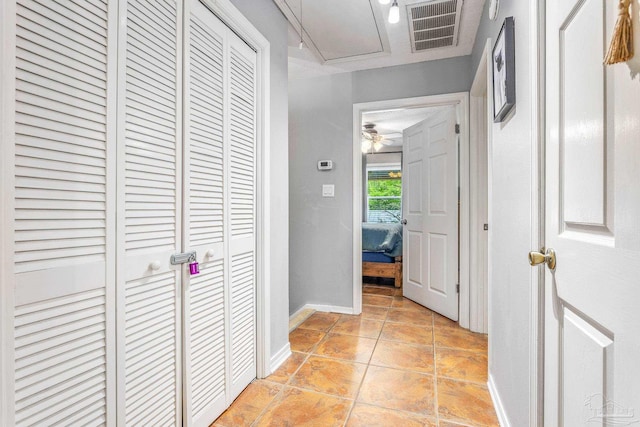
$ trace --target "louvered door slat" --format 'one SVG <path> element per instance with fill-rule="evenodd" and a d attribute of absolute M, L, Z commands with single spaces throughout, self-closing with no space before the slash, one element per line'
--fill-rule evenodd
<path fill-rule="evenodd" d="M 201 264 L 201 274 L 188 278 L 185 317 L 185 345 L 186 423 L 195 426 L 207 426 L 224 410 L 227 396 L 226 353 L 226 315 L 225 300 L 228 296 L 225 290 L 225 260 L 226 256 L 225 235 L 225 188 L 226 174 L 224 160 L 226 148 L 224 144 L 224 47 L 226 30 L 219 20 L 197 0 L 189 0 L 190 12 L 187 48 L 185 108 L 185 130 L 188 137 L 185 149 L 184 169 L 188 179 L 188 196 L 184 207 L 187 220 L 185 232 L 185 249 L 197 250 Z"/>
<path fill-rule="evenodd" d="M 256 336 L 255 237 L 256 160 L 255 85 L 255 53 L 234 34 L 229 50 L 228 77 L 228 98 L 229 154 L 227 159 L 229 170 L 229 184 L 228 193 L 230 224 L 229 228 L 230 250 L 229 267 L 230 271 L 229 284 L 231 315 L 230 319 L 231 381 L 231 396 L 236 396 L 256 375 L 256 348 L 255 344 Z"/>
<path fill-rule="evenodd" d="M 107 340 L 112 326 L 107 316 L 110 285 L 107 280 L 108 236 L 112 215 L 105 210 L 111 193 L 107 172 L 110 164 L 108 138 L 115 137 L 109 133 L 108 97 L 116 88 L 109 75 L 110 18 L 106 4 L 95 0 L 84 2 L 89 14 L 70 2 L 18 0 L 16 10 L 15 234 L 14 257 L 16 277 L 15 300 L 15 420 L 17 425 L 71 424 L 100 425 L 106 423 L 108 371 L 111 358 L 107 350 Z"/>
<path fill-rule="evenodd" d="M 169 254 L 179 251 L 180 170 L 177 164 L 179 148 L 178 144 L 179 98 L 180 94 L 178 36 L 179 3 L 171 0 L 128 0 L 125 8 L 126 20 L 121 33 L 123 44 L 120 102 L 123 143 L 119 152 L 122 176 L 120 200 L 123 205 L 119 234 L 123 244 L 121 275 L 127 281 L 118 303 L 124 306 L 118 338 L 122 349 L 119 388 L 119 422 L 124 425 L 178 425 L 182 421 L 179 409 L 180 392 L 178 378 L 180 374 L 178 342 L 179 338 L 181 311 L 178 298 L 180 286 L 178 275 L 168 264 Z M 149 266 L 155 262 L 160 263 L 161 269 L 152 270 Z"/>

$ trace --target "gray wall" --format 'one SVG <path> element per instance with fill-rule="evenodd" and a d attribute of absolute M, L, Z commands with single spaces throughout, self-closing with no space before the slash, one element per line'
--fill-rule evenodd
<path fill-rule="evenodd" d="M 504 123 L 492 125 L 492 156 L 490 160 L 492 170 L 491 197 L 489 208 L 490 216 L 490 226 L 489 341 L 489 372 L 501 400 L 511 427 L 529 425 L 530 393 L 530 355 L 536 350 L 530 346 L 529 337 L 531 313 L 531 292 L 536 289 L 536 284 L 532 283 L 532 271 L 527 261 L 527 254 L 536 244 L 532 239 L 532 201 L 536 183 L 532 179 L 533 168 L 531 103 L 533 99 L 529 80 L 536 77 L 531 73 L 530 54 L 531 32 L 529 26 L 529 2 L 501 2 L 498 18 L 494 21 L 488 20 L 488 5 L 487 1 L 472 55 L 473 71 L 477 67 L 488 37 L 495 41 L 505 17 L 513 15 L 515 24 L 516 66 L 516 110 Z"/>
<path fill-rule="evenodd" d="M 289 111 L 290 253 L 289 257 L 290 293 L 289 307 L 292 314 L 306 304 L 314 304 L 352 308 L 352 247 L 353 241 L 352 218 L 352 148 L 353 104 L 356 103 L 468 91 L 471 80 L 470 56 L 341 74 L 309 79 L 293 80 L 289 82 Z M 334 160 L 334 171 L 318 172 L 316 165 L 321 158 Z M 322 198 L 321 184 L 336 184 L 336 198 Z"/>
<path fill-rule="evenodd" d="M 272 0 L 232 0 L 232 2 L 270 42 L 271 103 L 270 108 L 271 174 L 270 178 L 272 187 L 271 201 L 271 232 L 274 237 L 270 243 L 271 251 L 270 277 L 271 283 L 271 352 L 272 356 L 288 344 L 288 272 L 288 229 L 288 170 L 286 166 L 288 162 L 288 136 L 287 121 L 288 101 L 287 97 L 288 75 L 288 49 L 287 45 L 288 23 Z"/>
<path fill-rule="evenodd" d="M 352 243 L 352 79 L 351 74 L 337 74 L 331 76 L 290 82 L 289 89 L 290 225 L 290 313 L 294 312 L 306 304 L 318 304 L 351 307 Z M 335 163 L 332 171 L 317 171 L 317 160 L 330 159 Z M 335 198 L 323 198 L 321 194 L 322 184 L 335 184 Z"/>

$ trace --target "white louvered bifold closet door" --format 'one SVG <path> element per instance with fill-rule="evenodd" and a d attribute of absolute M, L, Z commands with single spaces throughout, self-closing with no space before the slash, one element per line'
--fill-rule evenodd
<path fill-rule="evenodd" d="M 228 132 L 227 151 L 228 185 L 227 204 L 229 212 L 228 242 L 229 246 L 230 326 L 230 354 L 231 362 L 230 371 L 231 393 L 233 397 L 237 396 L 256 375 L 256 249 L 256 138 L 255 89 L 256 53 L 235 34 L 229 34 L 228 90 Z"/>
<path fill-rule="evenodd" d="M 188 0 L 185 12 L 185 62 L 184 73 L 185 83 L 184 106 L 185 116 L 184 167 L 185 187 L 190 190 L 184 194 L 184 250 L 196 250 L 200 264 L 200 274 L 189 277 L 188 269 L 185 270 L 184 302 L 185 310 L 184 315 L 185 425 L 208 426 L 227 406 L 226 304 L 226 264 L 224 196 L 225 192 L 224 147 L 224 99 L 225 36 L 227 29 L 210 11 L 197 0 Z"/>
<path fill-rule="evenodd" d="M 256 54 L 198 0 L 190 0 L 185 43 L 185 143 L 184 166 L 185 186 L 184 251 L 197 250 L 201 274 L 192 276 L 186 273 L 184 291 L 185 311 L 184 315 L 185 417 L 186 425 L 208 426 L 255 377 L 255 288 L 254 177 L 255 173 L 254 152 L 255 139 L 253 79 L 253 62 Z M 240 68 L 237 64 L 238 49 L 247 57 Z M 237 254 L 236 258 L 228 256 L 230 250 Z"/>
<path fill-rule="evenodd" d="M 171 0 L 130 0 L 121 2 L 120 17 L 120 49 L 118 179 L 118 238 L 121 246 L 118 261 L 118 419 L 119 425 L 146 426 L 173 426 L 181 424 L 181 283 L 180 266 L 169 265 L 170 256 L 181 249 L 181 128 L 181 65 L 180 40 L 181 4 Z"/>
<path fill-rule="evenodd" d="M 114 118 L 112 104 L 115 95 L 114 54 L 116 48 L 114 3 L 96 0 L 77 2 L 19 0 L 17 6 L 15 181 L 15 425 L 22 426 L 62 425 L 113 425 L 115 386 L 112 375 L 115 359 L 109 349 L 115 346 L 114 297 L 115 213 L 110 207 L 115 203 Z"/>

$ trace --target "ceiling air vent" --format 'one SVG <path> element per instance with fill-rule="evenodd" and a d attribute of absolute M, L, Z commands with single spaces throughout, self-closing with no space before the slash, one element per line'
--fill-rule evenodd
<path fill-rule="evenodd" d="M 407 15 L 409 19 L 410 34 L 413 52 L 420 52 L 430 49 L 453 46 L 457 46 L 461 10 L 463 0 L 447 0 L 443 1 L 435 1 L 425 2 L 407 5 Z"/>

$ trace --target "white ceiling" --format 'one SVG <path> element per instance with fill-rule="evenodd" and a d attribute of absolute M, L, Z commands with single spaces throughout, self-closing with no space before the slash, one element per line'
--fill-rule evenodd
<path fill-rule="evenodd" d="M 375 124 L 375 128 L 384 138 L 384 144 L 387 149 L 380 151 L 398 150 L 402 145 L 402 131 L 417 123 L 426 119 L 430 116 L 451 107 L 444 106 L 438 107 L 425 107 L 376 111 L 364 113 L 362 116 L 362 125 L 370 123 Z"/>
<path fill-rule="evenodd" d="M 439 48 L 413 53 L 411 48 L 410 29 L 407 13 L 407 6 L 425 2 L 425 0 L 398 0 L 400 8 L 400 22 L 393 24 L 388 23 L 387 18 L 391 4 L 381 5 L 378 0 L 274 0 L 289 21 L 289 77 L 295 79 L 351 71 L 405 64 L 467 55 L 471 53 L 485 0 L 464 0 L 461 13 L 457 44 L 452 47 Z M 298 48 L 300 40 L 300 8 L 302 4 L 303 50 Z"/>

